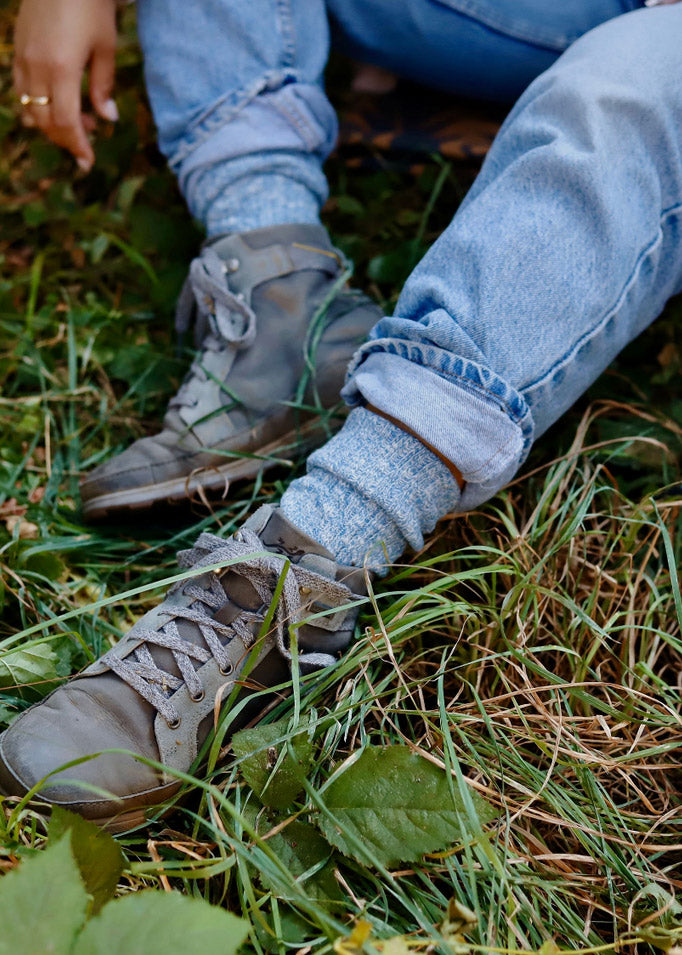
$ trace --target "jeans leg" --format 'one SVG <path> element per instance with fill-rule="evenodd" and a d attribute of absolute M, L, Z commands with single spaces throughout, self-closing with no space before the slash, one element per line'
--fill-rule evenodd
<path fill-rule="evenodd" d="M 138 0 L 138 29 L 144 53 L 147 88 L 159 134 L 160 146 L 175 173 L 192 213 L 205 224 L 210 235 L 289 222 L 315 222 L 328 192 L 321 164 L 336 140 L 336 116 L 326 97 L 321 80 L 328 53 L 328 29 L 324 0 L 203 0 L 189 5 L 181 0 Z"/>
<path fill-rule="evenodd" d="M 507 119 L 474 186 L 452 222 L 406 283 L 394 316 L 381 320 L 355 358 L 344 393 L 350 404 L 369 402 L 411 427 L 459 468 L 467 482 L 460 509 L 474 506 L 494 494 L 519 469 L 533 441 L 577 399 L 622 348 L 659 314 L 668 298 L 682 289 L 682 30 L 682 4 L 631 12 L 588 32 L 530 86 Z"/>
<path fill-rule="evenodd" d="M 532 80 L 549 67 L 564 50 L 581 35 L 605 21 L 643 5 L 643 0 L 500 0 L 341 0 L 326 0 L 334 28 L 334 44 L 358 59 L 378 65 L 423 83 L 462 95 L 514 102 Z"/>

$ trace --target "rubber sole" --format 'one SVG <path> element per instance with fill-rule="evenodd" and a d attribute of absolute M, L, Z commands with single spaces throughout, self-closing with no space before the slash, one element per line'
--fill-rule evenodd
<path fill-rule="evenodd" d="M 184 477 L 103 494 L 83 501 L 83 516 L 89 520 L 102 520 L 125 511 L 139 511 L 163 503 L 174 503 L 189 499 L 200 492 L 226 492 L 234 481 L 251 479 L 266 470 L 291 462 L 293 449 L 297 454 L 309 452 L 323 440 L 326 434 L 318 418 L 259 448 L 251 457 L 239 457 L 228 461 L 224 464 L 199 469 Z"/>

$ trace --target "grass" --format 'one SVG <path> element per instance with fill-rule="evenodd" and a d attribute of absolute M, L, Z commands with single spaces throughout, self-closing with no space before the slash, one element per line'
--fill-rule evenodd
<path fill-rule="evenodd" d="M 679 397 L 681 304 L 678 300 L 535 449 L 520 478 L 477 512 L 441 525 L 422 553 L 395 567 L 363 614 L 355 643 L 333 674 L 302 680 L 298 697 L 280 703 L 267 719 L 310 712 L 315 740 L 315 763 L 294 816 L 300 820 L 324 811 L 324 786 L 336 767 L 367 743 L 406 742 L 449 771 L 459 791 L 477 790 L 500 809 L 499 821 L 416 865 L 388 871 L 335 854 L 329 864 L 338 895 L 327 901 L 302 888 L 289 862 L 275 853 L 274 821 L 257 812 L 236 760 L 220 749 L 190 799 L 165 820 L 122 840 L 129 863 L 119 891 L 173 887 L 243 913 L 253 926 L 249 948 L 259 952 L 358 952 L 361 936 L 338 942 L 362 919 L 371 927 L 370 946 L 399 935 L 416 951 L 444 944 L 438 930 L 453 897 L 475 914 L 465 938 L 449 945 L 463 951 L 535 952 L 681 949 L 682 940 L 681 672 L 680 540 L 682 403 Z M 153 145 L 149 114 L 140 97 L 140 57 L 129 30 L 119 56 L 120 126 L 101 130 L 97 167 L 87 179 L 74 179 L 68 159 L 17 125 L 10 93 L 8 16 L 4 14 L 0 58 L 0 199 L 2 206 L 0 309 L 0 603 L 0 727 L 55 684 L 55 674 L 45 677 L 45 653 L 60 680 L 104 650 L 159 598 L 158 582 L 175 574 L 174 551 L 189 545 L 203 527 L 228 533 L 257 503 L 280 494 L 292 474 L 280 469 L 209 510 L 201 502 L 128 525 L 87 526 L 79 514 L 77 476 L 155 426 L 185 364 L 175 357 L 169 316 L 198 236 Z M 388 168 L 379 158 L 370 169 L 350 170 L 338 156 L 329 165 L 332 193 L 327 218 L 336 240 L 356 261 L 356 281 L 389 308 L 412 261 L 446 224 L 468 183 L 459 171 L 433 156 L 415 173 Z M 6 803 L 0 813 L 0 869 L 6 869 L 45 838 L 37 816 Z M 12 669 L 11 650 L 33 646 L 35 672 Z"/>

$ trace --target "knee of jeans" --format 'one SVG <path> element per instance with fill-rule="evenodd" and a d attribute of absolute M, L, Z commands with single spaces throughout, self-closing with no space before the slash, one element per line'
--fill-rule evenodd
<path fill-rule="evenodd" d="M 546 74 L 536 82 L 542 87 L 543 79 L 550 79 L 554 87 L 588 105 L 593 102 L 604 110 L 624 104 L 641 104 L 649 109 L 672 110 L 679 116 L 682 105 L 679 89 L 682 78 L 682 61 L 680 39 L 682 35 L 682 3 L 646 9 L 639 9 L 612 19 L 591 30 L 575 42 Z"/>

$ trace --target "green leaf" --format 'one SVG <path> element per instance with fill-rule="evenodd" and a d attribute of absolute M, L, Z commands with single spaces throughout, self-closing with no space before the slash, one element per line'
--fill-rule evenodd
<path fill-rule="evenodd" d="M 373 280 L 380 283 L 403 283 L 417 263 L 426 251 L 426 247 L 416 239 L 409 239 L 390 251 L 372 258 L 367 268 L 368 276 Z"/>
<path fill-rule="evenodd" d="M 74 946 L 73 955 L 130 955 L 137 952 L 146 955 L 205 955 L 209 952 L 231 955 L 245 939 L 249 926 L 246 922 L 223 910 L 198 899 L 189 898 L 176 893 L 162 893 L 151 890 L 139 892 L 110 902 L 86 926 Z"/>
<path fill-rule="evenodd" d="M 39 643 L 34 645 L 11 651 L 0 655 L 0 687 L 17 686 L 51 680 L 57 677 L 57 666 L 58 658 L 48 643 Z"/>
<path fill-rule="evenodd" d="M 85 919 L 88 896 L 81 882 L 78 868 L 72 854 L 69 839 L 65 838 L 23 861 L 18 867 L 0 879 L 0 911 L 2 915 L 2 929 L 0 933 L 0 955 L 65 955 L 70 952 L 74 937 Z"/>
<path fill-rule="evenodd" d="M 9 708 L 0 702 L 0 724 L 9 724 L 18 714 L 18 710 Z"/>
<path fill-rule="evenodd" d="M 61 839 L 66 833 L 70 834 L 72 851 L 87 891 L 92 896 L 91 914 L 96 914 L 113 896 L 124 866 L 124 856 L 117 842 L 107 833 L 91 822 L 56 805 L 52 811 L 48 832 L 49 840 Z"/>
<path fill-rule="evenodd" d="M 364 848 L 362 861 L 387 865 L 400 861 L 416 861 L 425 853 L 444 848 L 461 839 L 466 828 L 466 809 L 458 797 L 453 799 L 446 773 L 416 754 L 407 746 L 396 745 L 387 747 L 370 747 L 323 791 L 324 802 L 335 818 L 335 822 L 324 816 L 317 821 L 327 839 L 345 853 L 360 859 L 360 852 L 348 836 L 355 837 Z M 496 811 L 476 793 L 471 792 L 470 796 L 480 824 L 495 819 Z"/>
<path fill-rule="evenodd" d="M 289 741 L 296 757 L 292 759 L 287 750 L 280 764 L 280 756 L 287 743 L 274 744 L 287 734 L 289 719 L 281 721 L 238 732 L 233 738 L 232 747 L 236 756 L 243 760 L 240 765 L 241 773 L 264 805 L 278 809 L 286 809 L 302 790 L 302 780 L 308 772 L 312 763 L 313 747 L 307 730 L 298 733 Z"/>
<path fill-rule="evenodd" d="M 295 821 L 268 839 L 266 844 L 301 885 L 309 898 L 321 900 L 339 900 L 344 897 L 333 874 L 333 864 L 329 861 L 331 854 L 330 847 L 317 830 L 307 823 Z M 282 884 L 275 884 L 263 869 L 261 876 L 264 885 L 282 898 Z M 305 879 L 300 880 L 304 874 L 322 863 L 326 863 Z M 296 895 L 287 893 L 283 896 L 295 900 Z"/>

